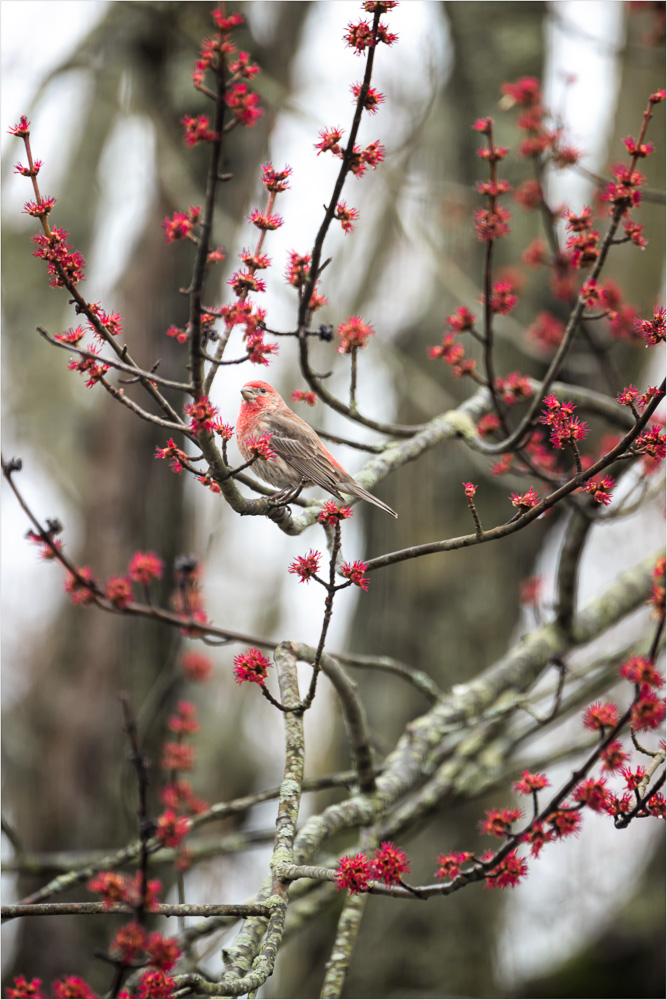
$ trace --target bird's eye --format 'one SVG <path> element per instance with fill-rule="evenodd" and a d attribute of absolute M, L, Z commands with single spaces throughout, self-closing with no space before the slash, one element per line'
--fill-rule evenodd
<path fill-rule="evenodd" d="M 260 389 L 261 393 L 265 394 L 266 393 L 266 389 L 264 388 L 262 388 Z"/>

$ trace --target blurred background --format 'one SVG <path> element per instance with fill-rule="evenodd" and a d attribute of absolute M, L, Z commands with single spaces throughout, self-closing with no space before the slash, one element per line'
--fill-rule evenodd
<path fill-rule="evenodd" d="M 101 579 L 124 572 L 133 552 L 155 550 L 169 567 L 183 553 L 202 559 L 208 613 L 215 623 L 266 638 L 315 642 L 321 625 L 322 595 L 285 572 L 294 557 L 322 544 L 319 535 L 290 539 L 265 519 L 239 519 L 216 497 L 151 458 L 166 437 L 66 370 L 66 357 L 38 337 L 38 323 L 54 333 L 77 324 L 63 293 L 48 289 L 41 263 L 31 258 L 32 219 L 20 213 L 30 184 L 12 171 L 24 150 L 5 130 L 27 113 L 42 193 L 58 198 L 52 217 L 88 261 L 83 295 L 122 315 L 131 353 L 145 368 L 161 357 L 161 373 L 177 377 L 186 349 L 164 335 L 170 324 L 185 325 L 191 247 L 165 244 L 160 223 L 166 216 L 202 202 L 207 150 L 182 146 L 180 118 L 209 110 L 189 79 L 202 37 L 212 32 L 208 2 L 4 2 L 2 6 L 2 245 L 3 455 L 23 458 L 20 484 L 37 515 L 61 519 L 67 552 Z M 547 199 L 577 209 L 593 200 L 595 175 L 623 156 L 622 136 L 637 135 L 648 94 L 664 86 L 664 4 L 601 2 L 448 3 L 412 1 L 387 16 L 400 42 L 377 53 L 374 83 L 387 97 L 376 116 L 363 119 L 360 143 L 381 140 L 387 160 L 365 178 L 348 180 L 343 196 L 362 216 L 354 234 L 331 231 L 321 289 L 330 301 L 317 320 L 335 325 L 357 313 L 377 331 L 359 363 L 359 408 L 376 419 L 417 424 L 456 404 L 470 392 L 427 356 L 442 337 L 445 317 L 460 305 L 479 308 L 482 252 L 470 225 L 483 172 L 471 123 L 480 116 L 495 117 L 499 144 L 516 147 L 515 115 L 499 109 L 500 85 L 526 75 L 542 79 L 546 104 L 562 117 L 568 142 L 584 152 L 579 168 L 548 174 Z M 3 491 L 3 815 L 15 844 L 30 852 L 108 849 L 135 836 L 134 798 L 116 692 L 130 690 L 150 754 L 157 760 L 166 718 L 179 696 L 197 700 L 202 723 L 195 787 L 211 803 L 279 783 L 283 724 L 266 703 L 232 683 L 233 646 L 214 651 L 215 675 L 193 693 L 177 667 L 183 648 L 200 648 L 167 630 L 67 604 L 58 567 L 42 563 L 23 536 L 28 526 L 8 490 Z M 370 899 L 345 995 L 351 997 L 662 996 L 664 973 L 663 841 L 659 823 L 638 823 L 620 834 L 588 815 L 581 839 L 547 850 L 523 887 L 504 897 L 474 888 L 425 907 Z M 248 21 L 236 39 L 262 67 L 256 84 L 266 113 L 255 129 L 235 129 L 226 145 L 226 167 L 235 177 L 223 187 L 214 242 L 228 251 L 221 273 L 207 284 L 208 304 L 227 303 L 237 252 L 257 241 L 246 215 L 264 203 L 259 164 L 292 165 L 292 186 L 275 207 L 286 222 L 265 244 L 273 262 L 262 301 L 271 328 L 294 329 L 297 299 L 282 277 L 289 250 L 310 251 L 338 163 L 314 153 L 319 129 L 351 123 L 351 85 L 360 82 L 364 63 L 341 41 L 346 25 L 361 15 L 357 2 L 254 2 L 237 5 Z M 534 623 L 519 607 L 519 583 L 537 572 L 544 577 L 546 615 L 561 525 L 552 517 L 498 544 L 415 561 L 374 574 L 368 595 L 346 591 L 337 598 L 329 648 L 392 655 L 432 674 L 442 688 L 471 679 Z M 397 522 L 359 506 L 345 538 L 349 560 L 471 530 L 460 484 L 468 479 L 483 484 L 485 525 L 506 519 L 510 483 L 494 479 L 478 455 L 448 444 L 384 482 L 377 492 L 401 514 Z M 91 954 L 108 942 L 110 919 L 64 918 L 6 924 L 3 974 L 52 977 L 76 971 L 101 988 L 107 977 Z M 508 785 L 483 800 L 449 802 L 404 840 L 416 881 L 432 880 L 436 853 L 479 845 L 475 826 L 484 809 L 508 801 Z M 590 540 L 582 574 L 581 594 L 591 596 L 662 539 L 662 503 Z M 607 268 L 639 312 L 647 316 L 664 294 L 664 205 L 647 205 L 639 214 L 651 248 L 620 247 Z M 317 996 L 337 916 L 334 910 L 290 941 L 263 996 Z M 502 369 L 540 376 L 549 360 L 524 334 L 539 310 L 559 309 L 542 274 L 527 273 L 516 312 L 498 321 Z M 241 902 L 255 886 L 269 849 L 261 846 L 199 865 L 187 875 L 187 900 Z M 398 680 L 358 679 L 380 753 L 390 748 L 409 720 L 428 706 Z M 323 683 L 306 722 L 309 776 L 348 766 L 342 726 L 329 686 Z M 584 353 L 571 355 L 565 378 L 606 391 L 647 381 L 645 351 L 617 344 L 618 385 L 603 384 Z M 497 263 L 508 268 L 540 231 L 540 218 L 513 204 L 512 236 L 498 245 Z M 243 382 L 266 373 L 247 365 L 220 373 L 213 396 L 224 420 L 235 423 Z M 293 342 L 280 339 L 280 354 L 265 376 L 285 395 L 303 384 Z M 651 188 L 664 187 L 664 109 L 659 107 L 650 128 L 657 153 L 641 165 Z M 366 442 L 379 439 L 318 407 L 298 411 L 316 427 Z M 331 390 L 344 399 L 349 370 L 330 343 L 313 351 L 314 368 L 333 371 Z M 522 748 L 527 760 L 579 741 L 576 720 L 547 732 L 540 747 Z M 3 881 L 5 902 L 22 897 L 46 880 L 8 871 Z M 504 174 L 515 187 L 531 175 L 531 165 L 510 154 Z M 352 473 L 364 463 L 363 453 L 338 446 L 335 454 Z M 271 827 L 274 806 L 246 819 L 245 829 Z M 623 643 L 646 627 L 646 616 L 623 626 Z M 303 816 L 330 800 L 319 794 L 304 801 Z M 556 783 L 573 764 L 566 756 L 553 778 Z M 4 858 L 15 852 L 3 835 Z"/>

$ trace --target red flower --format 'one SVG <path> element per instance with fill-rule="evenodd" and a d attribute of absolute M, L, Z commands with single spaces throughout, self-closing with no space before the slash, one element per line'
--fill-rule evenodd
<path fill-rule="evenodd" d="M 639 144 L 630 136 L 623 139 L 623 142 L 630 155 L 639 158 L 644 158 L 649 155 L 654 151 L 654 146 L 652 142 Z"/>
<path fill-rule="evenodd" d="M 315 392 L 299 390 L 294 390 L 291 394 L 291 399 L 295 402 L 302 401 L 311 407 L 316 405 L 317 399 Z"/>
<path fill-rule="evenodd" d="M 144 998 L 171 998 L 177 987 L 174 979 L 162 970 L 149 968 L 141 973 L 139 984 L 139 989 L 136 995 L 141 1000 Z"/>
<path fill-rule="evenodd" d="M 317 519 L 321 523 L 332 526 L 337 522 L 352 517 L 352 511 L 349 506 L 344 506 L 338 507 L 334 501 L 328 500 L 324 504 Z"/>
<path fill-rule="evenodd" d="M 79 976 L 65 976 L 61 979 L 55 979 L 51 984 L 51 995 L 58 1000 L 72 1000 L 79 997 L 85 1000 L 97 997 L 97 993 L 94 994 L 87 982 Z"/>
<path fill-rule="evenodd" d="M 547 819 L 554 831 L 555 836 L 559 839 L 572 835 L 576 835 L 579 831 L 582 821 L 581 815 L 578 810 L 570 808 L 561 808 L 550 815 Z"/>
<path fill-rule="evenodd" d="M 278 346 L 274 343 L 268 343 L 264 341 L 262 332 L 248 333 L 246 341 L 249 361 L 254 364 L 260 364 L 266 366 L 270 363 L 268 359 L 270 356 L 278 353 Z"/>
<path fill-rule="evenodd" d="M 584 713 L 583 720 L 584 728 L 594 731 L 602 731 L 607 727 L 614 727 L 618 722 L 618 710 L 616 705 L 612 703 L 605 703 L 597 702 L 587 708 Z"/>
<path fill-rule="evenodd" d="M 402 850 L 398 849 L 390 842 L 383 842 L 377 850 L 371 864 L 373 874 L 376 879 L 388 885 L 398 884 L 401 880 L 402 875 L 409 873 L 410 867 L 405 854 Z"/>
<path fill-rule="evenodd" d="M 133 598 L 131 581 L 127 577 L 111 576 L 108 581 L 105 590 L 105 598 L 117 607 L 121 609 L 125 608 Z"/>
<path fill-rule="evenodd" d="M 181 955 L 181 951 L 175 938 L 165 937 L 158 932 L 154 932 L 149 935 L 146 950 L 148 954 L 150 964 L 164 971 L 168 971 L 173 968 Z"/>
<path fill-rule="evenodd" d="M 268 659 L 263 655 L 259 649 L 255 647 L 251 647 L 241 654 L 238 654 L 234 659 L 234 672 L 236 680 L 239 684 L 244 681 L 248 681 L 263 685 L 264 681 L 268 674 L 268 670 L 272 665 Z"/>
<path fill-rule="evenodd" d="M 198 682 L 207 680 L 211 672 L 213 665 L 210 657 L 203 653 L 193 650 L 184 653 L 181 658 L 181 667 L 186 677 L 192 681 Z"/>
<path fill-rule="evenodd" d="M 336 875 L 337 891 L 348 888 L 352 894 L 360 893 L 366 891 L 373 876 L 373 865 L 363 853 L 353 856 L 344 856 L 339 861 Z"/>
<path fill-rule="evenodd" d="M 559 346 L 561 342 L 565 328 L 565 324 L 548 312 L 542 311 L 537 316 L 535 320 L 528 329 L 527 333 L 530 338 L 538 342 L 540 346 L 548 350 L 552 350 Z"/>
<path fill-rule="evenodd" d="M 654 423 L 647 431 L 637 437 L 634 442 L 634 448 L 638 453 L 646 456 L 646 460 L 652 465 L 661 461 L 665 458 L 666 448 L 666 442 L 665 435 L 662 431 L 659 423 Z"/>
<path fill-rule="evenodd" d="M 527 376 L 522 376 L 517 372 L 513 372 L 505 377 L 498 377 L 496 380 L 496 388 L 502 395 L 503 400 L 507 405 L 511 405 L 519 399 L 526 398 L 532 395 L 532 390 L 530 382 Z"/>
<path fill-rule="evenodd" d="M 355 208 L 347 208 L 345 201 L 337 202 L 336 211 L 334 217 L 341 222 L 342 229 L 346 233 L 351 232 L 355 229 L 353 223 L 359 219 L 359 211 Z"/>
<path fill-rule="evenodd" d="M 655 666 L 652 660 L 642 656 L 633 656 L 620 667 L 620 675 L 633 683 L 641 685 L 645 684 L 655 688 L 661 688 L 664 684 L 664 680 L 660 672 L 656 670 Z"/>
<path fill-rule="evenodd" d="M 129 574 L 131 579 L 136 582 L 148 585 L 153 577 L 160 579 L 163 571 L 163 562 L 154 553 L 150 552 L 143 553 L 138 551 L 133 557 L 129 566 Z"/>
<path fill-rule="evenodd" d="M 190 783 L 182 778 L 177 778 L 172 782 L 164 786 L 160 796 L 161 802 L 168 808 L 175 812 L 184 810 L 193 814 L 198 814 L 204 811 L 207 807 L 206 803 L 194 795 Z"/>
<path fill-rule="evenodd" d="M 87 982 L 78 976 L 67 976 L 60 980 L 55 980 L 52 984 L 52 995 L 58 1000 L 74 1000 L 74 998 L 82 998 L 82 1000 L 90 1000 L 90 998 L 97 998 L 97 994 L 93 992 Z"/>
<path fill-rule="evenodd" d="M 146 882 L 145 891 L 145 905 L 147 910 L 155 913 L 159 900 L 159 894 L 162 888 L 160 880 L 150 879 Z M 134 878 L 129 881 L 129 904 L 136 907 L 139 901 L 142 897 L 143 886 L 141 873 L 137 872 Z"/>
<path fill-rule="evenodd" d="M 541 184 L 536 180 L 527 180 L 515 191 L 514 198 L 521 207 L 528 210 L 536 208 L 540 206 L 543 200 L 543 194 Z"/>
<path fill-rule="evenodd" d="M 220 9 L 213 9 L 211 13 L 214 21 L 217 27 L 220 31 L 225 33 L 229 32 L 235 28 L 243 25 L 244 19 L 241 13 L 235 12 L 227 16 Z"/>
<path fill-rule="evenodd" d="M 612 501 L 612 497 L 610 491 L 614 484 L 614 480 L 612 476 L 607 476 L 600 480 L 590 480 L 581 488 L 583 492 L 587 492 L 592 496 L 594 501 L 608 506 Z"/>
<path fill-rule="evenodd" d="M 158 839 L 163 843 L 165 847 L 178 847 L 190 828 L 190 822 L 187 816 L 177 816 L 173 809 L 166 809 L 159 818 L 157 822 L 157 829 L 155 833 Z"/>
<path fill-rule="evenodd" d="M 29 136 L 29 132 L 30 122 L 25 115 L 22 115 L 18 123 L 8 129 L 8 133 L 23 138 Z M 39 980 L 33 980 L 33 982 L 42 982 Z M 24 977 L 18 977 L 22 979 Z"/>
<path fill-rule="evenodd" d="M 467 307 L 458 307 L 454 314 L 448 316 L 446 322 L 453 332 L 461 332 L 473 329 L 476 321 L 476 315 L 471 313 Z"/>
<path fill-rule="evenodd" d="M 361 154 L 362 159 L 364 163 L 374 169 L 375 169 L 378 164 L 384 160 L 385 156 L 385 151 L 378 139 L 364 149 Z M 360 171 L 358 175 L 362 175 Z"/>
<path fill-rule="evenodd" d="M 647 807 L 650 814 L 658 818 L 665 820 L 666 816 L 666 804 L 665 799 L 661 794 L 657 793 L 647 801 Z"/>
<path fill-rule="evenodd" d="M 219 135 L 209 128 L 209 119 L 207 115 L 202 115 L 195 117 L 185 115 L 181 120 L 181 123 L 184 127 L 184 141 L 186 145 L 193 146 L 201 142 L 212 142 L 219 139 Z"/>
<path fill-rule="evenodd" d="M 355 585 L 367 592 L 370 580 L 367 578 L 363 578 L 363 574 L 367 569 L 367 564 L 361 561 L 356 561 L 352 564 L 345 562 L 340 565 L 340 574 L 350 580 Z"/>
<path fill-rule="evenodd" d="M 647 684 L 641 684 L 638 700 L 632 706 L 630 723 L 633 728 L 641 731 L 651 729 L 656 729 L 661 726 L 665 718 L 665 698 L 660 699 L 652 688 Z"/>
<path fill-rule="evenodd" d="M 255 277 L 253 271 L 236 271 L 228 281 L 234 292 L 238 296 L 252 292 L 263 292 L 267 289 L 264 281 Z"/>
<path fill-rule="evenodd" d="M 144 950 L 146 939 L 146 932 L 136 921 L 132 921 L 120 927 L 112 941 L 110 947 L 110 953 L 113 957 L 118 956 L 123 963 L 129 965 L 138 958 Z"/>
<path fill-rule="evenodd" d="M 479 823 L 480 832 L 484 834 L 490 834 L 502 839 L 511 832 L 510 825 L 521 818 L 523 814 L 520 809 L 503 809 L 486 810 L 487 818 Z"/>
<path fill-rule="evenodd" d="M 268 214 L 264 216 L 258 209 L 254 209 L 248 217 L 248 220 L 258 228 L 265 231 L 271 231 L 276 230 L 282 226 L 284 221 L 281 216 Z"/>
<path fill-rule="evenodd" d="M 598 247 L 599 239 L 599 233 L 593 230 L 568 237 L 566 246 L 570 251 L 570 258 L 573 266 L 577 268 L 585 268 L 592 264 L 598 259 L 600 252 Z"/>
<path fill-rule="evenodd" d="M 337 332 L 341 340 L 338 350 L 339 353 L 346 354 L 351 353 L 353 348 L 364 348 L 369 337 L 374 334 L 374 330 L 370 324 L 365 324 L 359 316 L 354 316 L 339 325 Z"/>
<path fill-rule="evenodd" d="M 194 704 L 183 700 L 178 702 L 176 715 L 170 716 L 167 722 L 167 726 L 174 733 L 193 734 L 199 730 L 199 724 L 196 718 L 196 708 Z"/>
<path fill-rule="evenodd" d="M 588 432 L 587 425 L 572 415 L 576 405 L 571 402 L 560 403 L 553 394 L 544 399 L 546 406 L 538 421 L 551 427 L 550 442 L 555 448 L 561 449 L 570 443 L 585 438 Z"/>
<path fill-rule="evenodd" d="M 317 155 L 326 151 L 330 151 L 336 155 L 342 156 L 342 150 L 339 144 L 345 131 L 337 127 L 332 129 L 322 129 L 318 134 L 320 137 L 320 142 L 315 144 L 315 147 L 318 151 Z"/>
<path fill-rule="evenodd" d="M 276 454 L 271 447 L 270 440 L 273 432 L 269 432 L 258 436 L 251 436 L 247 438 L 245 444 L 247 449 L 254 455 L 265 461 L 275 461 Z"/>
<path fill-rule="evenodd" d="M 464 487 L 464 491 L 466 496 L 469 500 L 473 499 L 478 488 L 478 485 L 470 482 L 465 482 L 462 484 Z"/>
<path fill-rule="evenodd" d="M 601 757 L 603 769 L 611 773 L 620 770 L 629 758 L 622 745 L 618 740 L 613 740 L 601 753 Z"/>
<path fill-rule="evenodd" d="M 166 242 L 170 243 L 190 236 L 199 220 L 201 212 L 200 206 L 195 207 L 191 207 L 188 213 L 179 212 L 175 212 L 171 218 L 167 217 L 163 221 L 162 225 L 165 231 Z"/>
<path fill-rule="evenodd" d="M 41 1000 L 47 996 L 40 991 L 42 980 L 35 978 L 28 982 L 22 974 L 14 979 L 14 987 L 8 989 L 7 994 L 8 998 L 38 998 Z M 20 135 L 22 133 L 16 132 L 14 134 Z M 14 126 L 15 130 L 20 126 Z M 24 117 L 20 121 L 25 121 Z"/>
<path fill-rule="evenodd" d="M 55 334 L 53 338 L 60 342 L 75 345 L 77 345 L 84 336 L 86 331 L 80 326 L 75 327 L 77 328 L 70 328 L 62 334 Z"/>
<path fill-rule="evenodd" d="M 378 91 L 375 87 L 370 86 L 364 101 L 363 107 L 372 114 L 376 113 L 380 104 L 384 102 L 385 98 L 383 94 Z M 362 87 L 362 84 L 354 84 L 351 88 L 354 97 L 358 102 Z"/>
<path fill-rule="evenodd" d="M 90 880 L 87 887 L 90 891 L 100 895 L 105 909 L 109 909 L 115 904 L 129 902 L 129 884 L 127 876 L 116 872 L 107 871 L 99 873 Z"/>
<path fill-rule="evenodd" d="M 171 741 L 167 741 L 163 744 L 161 766 L 165 770 L 188 771 L 192 771 L 194 767 L 195 748 L 187 744 Z"/>
<path fill-rule="evenodd" d="M 606 787 L 606 779 L 602 778 L 588 778 L 582 782 L 575 790 L 573 794 L 574 799 L 596 812 L 605 811 L 609 803 L 610 797 L 609 791 Z"/>
<path fill-rule="evenodd" d="M 240 50 L 237 59 L 229 63 L 229 70 L 232 75 L 239 75 L 248 79 L 253 79 L 260 71 L 259 66 L 255 63 L 251 62 L 249 53 Z"/>
<path fill-rule="evenodd" d="M 75 284 L 84 279 L 83 269 L 86 261 L 78 251 L 73 251 L 67 242 L 69 234 L 64 230 L 54 226 L 49 237 L 40 233 L 30 238 L 35 244 L 37 249 L 33 251 L 33 256 L 47 261 L 47 272 L 51 279 L 50 286 L 54 288 L 61 287 L 66 283 Z"/>
<path fill-rule="evenodd" d="M 69 572 L 64 585 L 66 592 L 68 593 L 73 604 L 84 604 L 91 603 L 95 597 L 95 584 L 92 578 L 92 573 L 89 567 L 77 568 L 78 577 Z M 89 587 L 81 580 L 89 582 Z"/>
<path fill-rule="evenodd" d="M 505 106 L 509 108 L 516 104 L 527 107 L 532 105 L 537 104 L 541 101 L 541 89 L 539 81 L 533 77 L 523 77 L 512 83 L 506 82 L 501 85 L 501 91 L 507 99 Z"/>
<path fill-rule="evenodd" d="M 545 844 L 553 841 L 555 835 L 553 830 L 545 830 L 543 824 L 539 822 L 534 822 L 528 830 L 520 838 L 521 842 L 530 844 L 530 852 L 535 858 L 539 855 Z"/>
<path fill-rule="evenodd" d="M 528 872 L 528 867 L 527 862 L 523 859 L 518 857 L 516 850 L 513 850 L 494 868 L 486 875 L 486 879 L 485 886 L 490 889 L 495 888 L 502 888 L 515 887 Z"/>
<path fill-rule="evenodd" d="M 309 275 L 311 256 L 310 254 L 300 255 L 294 251 L 290 251 L 288 264 L 285 275 L 287 283 L 291 286 L 301 290 Z"/>
<path fill-rule="evenodd" d="M 512 504 L 522 513 L 534 507 L 539 504 L 540 500 L 539 496 L 532 485 L 528 492 L 523 495 L 512 493 L 510 497 Z"/>
<path fill-rule="evenodd" d="M 648 346 L 655 346 L 660 343 L 665 342 L 666 337 L 665 326 L 665 307 L 656 307 L 654 310 L 654 315 L 652 320 L 645 320 L 638 318 L 635 321 L 635 331 L 643 337 Z"/>
<path fill-rule="evenodd" d="M 507 211 L 499 205 L 493 210 L 486 208 L 481 208 L 475 211 L 474 216 L 474 226 L 478 239 L 482 241 L 490 241 L 503 237 L 509 233 L 509 228 L 508 221 L 511 217 Z"/>
<path fill-rule="evenodd" d="M 299 556 L 289 565 L 288 572 L 300 575 L 300 582 L 308 582 L 319 570 L 319 561 L 321 557 L 320 552 L 311 549 L 307 556 Z"/>
<path fill-rule="evenodd" d="M 471 861 L 473 857 L 472 852 L 454 852 L 449 854 L 444 854 L 438 855 L 437 860 L 439 867 L 435 875 L 440 878 L 454 879 L 460 872 L 461 865 Z"/>
<path fill-rule="evenodd" d="M 646 776 L 646 768 L 640 765 L 634 769 L 627 767 L 622 770 L 622 775 L 625 780 L 627 788 L 631 790 L 637 790 Z"/>
<path fill-rule="evenodd" d="M 539 773 L 532 773 L 528 771 L 524 771 L 521 779 L 515 782 L 513 786 L 516 791 L 520 794 L 526 795 L 530 795 L 534 792 L 546 788 L 549 783 L 546 775 Z"/>
<path fill-rule="evenodd" d="M 482 437 L 484 437 L 492 434 L 500 428 L 500 421 L 496 414 L 492 414 L 490 413 L 483 416 L 477 425 L 478 434 Z"/>
<path fill-rule="evenodd" d="M 192 403 L 186 404 L 183 411 L 192 418 L 189 425 L 191 431 L 196 434 L 212 430 L 214 427 L 215 421 L 218 416 L 218 411 L 216 407 L 211 404 L 208 396 L 204 395 Z"/>
<path fill-rule="evenodd" d="M 171 470 L 177 474 L 181 473 L 187 462 L 187 454 L 177 447 L 173 439 L 169 439 L 165 448 L 156 447 L 155 458 L 163 459 L 168 457 Z"/>
<path fill-rule="evenodd" d="M 629 240 L 641 249 L 645 249 L 648 245 L 648 241 L 643 234 L 643 224 L 631 220 L 627 218 L 623 221 L 624 229 Z"/>
<path fill-rule="evenodd" d="M 48 216 L 56 201 L 54 197 L 43 198 L 37 203 L 30 201 L 25 203 L 22 211 L 34 217 L 42 218 Z"/>

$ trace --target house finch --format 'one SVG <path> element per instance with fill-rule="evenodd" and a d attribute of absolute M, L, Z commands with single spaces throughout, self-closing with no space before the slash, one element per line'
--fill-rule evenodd
<path fill-rule="evenodd" d="M 285 498 L 305 487 L 320 486 L 343 502 L 341 492 L 363 499 L 397 517 L 393 510 L 358 484 L 327 450 L 314 430 L 288 407 L 278 392 L 264 381 L 251 381 L 241 389 L 243 399 L 236 427 L 236 436 L 240 452 L 247 462 L 256 453 L 251 446 L 252 441 L 264 435 L 270 435 L 269 444 L 275 455 L 274 459 L 257 458 L 253 465 L 261 477 L 271 484 L 281 488 L 281 492 L 275 495 Z"/>

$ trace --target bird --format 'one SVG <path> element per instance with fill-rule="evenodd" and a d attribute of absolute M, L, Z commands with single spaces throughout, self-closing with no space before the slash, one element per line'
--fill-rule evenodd
<path fill-rule="evenodd" d="M 257 380 L 246 383 L 241 389 L 242 401 L 236 428 L 237 443 L 244 460 L 248 461 L 258 453 L 251 447 L 252 441 L 264 435 L 271 435 L 268 442 L 275 457 L 268 459 L 257 457 L 252 466 L 265 481 L 280 488 L 274 499 L 294 498 L 302 488 L 320 486 L 343 503 L 343 493 L 365 500 L 397 518 L 396 512 L 356 482 L 326 448 L 313 428 L 291 410 L 277 391 L 268 383 Z"/>

